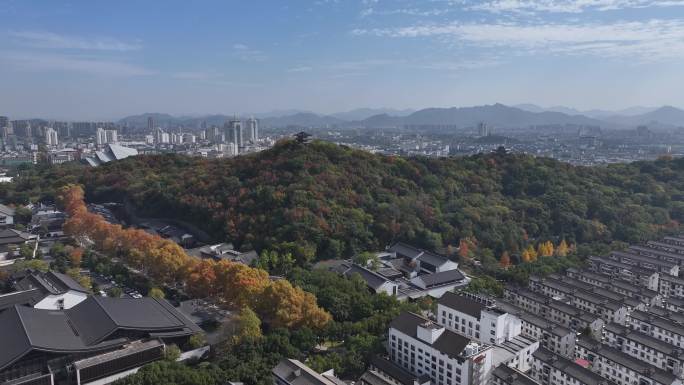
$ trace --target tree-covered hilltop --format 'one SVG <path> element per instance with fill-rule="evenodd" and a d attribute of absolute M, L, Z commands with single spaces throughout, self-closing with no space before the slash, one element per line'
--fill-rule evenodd
<path fill-rule="evenodd" d="M 0 200 L 23 201 L 52 195 L 54 188 L 68 182 L 82 183 L 90 200 L 129 200 L 145 215 L 173 217 L 191 222 L 201 227 L 218 239 L 227 239 L 245 247 L 290 251 L 299 259 L 348 256 L 362 251 L 381 248 L 395 240 L 403 240 L 430 249 L 454 248 L 464 239 L 477 248 L 485 263 L 497 261 L 505 253 L 518 256 L 532 243 L 549 240 L 557 244 L 564 238 L 568 244 L 608 243 L 615 241 L 634 243 L 655 237 L 658 232 L 675 229 L 684 218 L 684 159 L 670 159 L 595 167 L 577 167 L 550 159 L 499 152 L 459 158 L 407 158 L 377 155 L 320 141 L 306 144 L 286 140 L 267 151 L 237 158 L 216 160 L 172 155 L 138 156 L 91 169 L 75 165 L 21 170 L 14 184 L 0 186 Z"/>

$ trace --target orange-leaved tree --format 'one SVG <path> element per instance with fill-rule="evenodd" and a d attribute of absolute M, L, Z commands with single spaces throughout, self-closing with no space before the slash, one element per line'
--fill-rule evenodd
<path fill-rule="evenodd" d="M 156 282 L 170 284 L 181 281 L 188 293 L 196 297 L 210 297 L 223 306 L 236 310 L 248 307 L 258 312 L 261 319 L 273 325 L 293 328 L 300 327 L 322 328 L 331 320 L 331 316 L 317 305 L 315 296 L 283 280 L 271 281 L 266 271 L 250 267 L 243 264 L 223 260 L 219 262 L 204 260 L 189 256 L 181 247 L 170 241 L 138 229 L 125 229 L 120 226 L 109 223 L 101 216 L 88 211 L 84 199 L 84 190 L 79 185 L 67 185 L 60 189 L 58 200 L 70 218 L 64 224 L 64 232 L 73 237 L 83 245 L 91 244 L 100 252 L 121 257 L 125 263 L 146 273 Z"/>

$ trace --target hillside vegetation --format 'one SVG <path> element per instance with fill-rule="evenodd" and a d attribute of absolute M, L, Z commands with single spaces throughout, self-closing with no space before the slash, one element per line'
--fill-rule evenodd
<path fill-rule="evenodd" d="M 214 160 L 173 155 L 141 156 L 111 163 L 94 169 L 76 165 L 22 170 L 15 183 L 0 187 L 0 200 L 23 201 L 54 195 L 54 190 L 65 183 L 83 183 L 88 200 L 130 200 L 143 214 L 178 218 L 197 224 L 219 240 L 229 240 L 240 246 L 291 252 L 300 264 L 319 259 L 347 256 L 366 250 L 379 249 L 396 240 L 403 240 L 427 248 L 448 252 L 466 240 L 486 263 L 496 264 L 502 254 L 518 255 L 530 245 L 549 240 L 556 244 L 565 239 L 569 245 L 609 244 L 614 241 L 633 243 L 644 241 L 663 231 L 675 231 L 684 217 L 684 159 L 671 159 L 596 167 L 577 167 L 549 159 L 500 152 L 461 158 L 406 158 L 376 155 L 319 141 L 308 144 L 285 141 L 268 151 L 232 159 Z"/>

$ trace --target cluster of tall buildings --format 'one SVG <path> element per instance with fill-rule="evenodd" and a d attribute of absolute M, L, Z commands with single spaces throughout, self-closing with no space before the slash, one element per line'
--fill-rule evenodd
<path fill-rule="evenodd" d="M 214 125 L 207 127 L 205 123 L 202 124 L 202 129 L 197 135 L 189 133 L 180 133 L 169 132 L 160 127 L 156 126 L 152 117 L 149 117 L 147 123 L 148 128 L 151 133 L 150 138 L 151 142 L 157 146 L 170 144 L 172 145 L 193 144 L 199 141 L 204 141 L 217 145 L 224 152 L 230 155 L 236 155 L 242 152 L 249 144 L 256 144 L 259 139 L 259 124 L 258 120 L 252 117 L 244 121 L 235 116 L 234 118 L 228 121 L 221 127 Z"/>
<path fill-rule="evenodd" d="M 113 144 L 118 142 L 118 135 L 117 130 L 109 129 L 105 129 L 98 127 L 96 131 L 95 138 L 96 143 L 98 146 L 102 146 L 106 144 Z"/>
<path fill-rule="evenodd" d="M 10 142 L 14 142 L 18 139 L 25 143 L 38 144 L 44 144 L 49 147 L 55 147 L 59 145 L 60 139 L 81 137 L 94 135 L 98 145 L 117 142 L 117 136 L 116 125 L 111 122 L 76 122 L 50 121 L 38 119 L 22 120 L 11 120 L 6 116 L 0 116 L 0 136 L 4 143 Z"/>

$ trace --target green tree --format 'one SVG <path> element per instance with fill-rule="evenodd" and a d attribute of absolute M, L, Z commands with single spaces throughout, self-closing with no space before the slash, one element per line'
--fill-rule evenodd
<path fill-rule="evenodd" d="M 150 289 L 148 293 L 148 296 L 156 299 L 163 299 L 165 298 L 165 294 L 164 291 L 156 287 L 154 287 Z"/>

